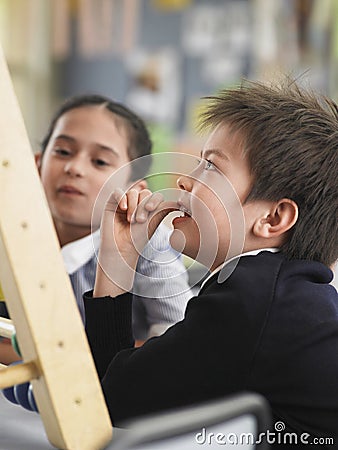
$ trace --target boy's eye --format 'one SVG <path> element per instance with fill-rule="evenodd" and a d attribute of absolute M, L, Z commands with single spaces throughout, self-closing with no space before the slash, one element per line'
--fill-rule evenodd
<path fill-rule="evenodd" d="M 211 170 L 215 168 L 214 164 L 210 161 L 209 160 L 205 160 L 205 165 L 204 170 Z"/>
<path fill-rule="evenodd" d="M 202 165 L 202 170 L 212 170 L 216 169 L 216 167 L 210 160 L 206 159 L 198 159 L 198 165 Z"/>
<path fill-rule="evenodd" d="M 199 164 L 203 164 L 202 165 L 203 170 L 211 170 L 215 169 L 215 166 L 210 160 L 206 159 L 201 159 L 200 161 L 199 159 Z"/>

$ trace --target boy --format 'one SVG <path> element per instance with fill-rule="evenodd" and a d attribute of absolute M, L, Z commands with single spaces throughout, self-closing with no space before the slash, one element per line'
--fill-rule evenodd
<path fill-rule="evenodd" d="M 157 193 L 115 190 L 107 204 L 102 221 L 99 261 L 94 291 L 84 296 L 87 318 L 86 329 L 113 423 L 118 424 L 129 418 L 202 402 L 242 391 L 255 391 L 265 396 L 271 405 L 274 420 L 283 422 L 287 430 L 302 435 L 311 443 L 316 438 L 333 438 L 338 443 L 338 294 L 330 283 L 333 274 L 329 268 L 338 257 L 337 226 L 338 113 L 335 103 L 327 99 L 320 100 L 289 82 L 276 87 L 253 82 L 222 92 L 211 99 L 202 124 L 212 131 L 203 149 L 198 167 L 189 175 L 180 176 L 177 182 L 180 192 L 177 202 L 165 202 Z M 204 283 L 198 296 L 189 301 L 184 320 L 170 328 L 162 336 L 151 339 L 138 349 L 133 349 L 131 327 L 120 328 L 119 323 L 130 324 L 132 297 L 127 291 L 133 282 L 133 271 L 136 267 L 138 255 L 135 246 L 143 245 L 165 215 L 172 210 L 180 210 L 184 215 L 173 220 L 171 243 L 174 248 L 184 246 L 184 253 L 209 265 L 212 274 Z M 213 256 L 208 259 L 207 250 L 212 247 Z"/>

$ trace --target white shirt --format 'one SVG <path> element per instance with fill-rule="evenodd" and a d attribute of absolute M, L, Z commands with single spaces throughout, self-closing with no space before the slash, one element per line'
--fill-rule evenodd
<path fill-rule="evenodd" d="M 90 260 L 94 255 L 98 251 L 100 242 L 100 230 L 98 230 L 93 233 L 75 241 L 69 243 L 65 245 L 61 248 L 61 252 L 66 270 L 69 275 L 74 273 L 82 266 Z"/>
<path fill-rule="evenodd" d="M 331 283 L 336 289 L 337 291 L 338 289 L 338 262 L 336 262 L 333 268 L 333 273 L 334 277 L 332 282 Z"/>
<path fill-rule="evenodd" d="M 162 223 L 158 228 L 149 242 L 144 249 L 138 261 L 132 292 L 134 296 L 133 307 L 133 328 L 135 338 L 143 340 L 151 336 L 162 334 L 167 328 L 183 318 L 188 300 L 193 296 L 189 286 L 187 271 L 182 262 L 180 254 L 173 250 L 169 243 L 169 237 L 172 231 Z M 61 250 L 67 272 L 70 277 L 77 302 L 83 320 L 85 320 L 82 296 L 84 292 L 93 289 L 95 281 L 96 263 L 96 256 L 98 252 L 100 241 L 100 234 L 99 230 L 94 233 L 78 240 L 65 245 Z"/>

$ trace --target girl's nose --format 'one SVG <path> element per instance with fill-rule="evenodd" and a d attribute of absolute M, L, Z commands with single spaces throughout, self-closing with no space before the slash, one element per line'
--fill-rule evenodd
<path fill-rule="evenodd" d="M 81 161 L 74 159 L 72 160 L 67 162 L 64 167 L 64 171 L 69 175 L 75 177 L 83 177 L 85 173 L 84 166 L 84 165 Z"/>

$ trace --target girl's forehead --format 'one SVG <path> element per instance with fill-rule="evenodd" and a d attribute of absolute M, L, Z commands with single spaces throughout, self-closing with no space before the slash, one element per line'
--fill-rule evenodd
<path fill-rule="evenodd" d="M 128 150 L 130 144 L 129 137 L 126 127 L 119 125 L 115 119 L 114 114 L 107 110 L 94 106 L 95 107 L 81 107 L 74 109 L 68 111 L 61 116 L 56 123 L 49 141 L 49 145 L 54 145 L 55 142 L 61 139 L 80 147 L 81 149 L 98 148 L 112 148 L 117 153 L 123 157 L 123 161 L 129 159 Z"/>
<path fill-rule="evenodd" d="M 89 119 L 94 116 L 96 118 L 101 117 L 102 119 L 111 120 L 116 123 L 117 116 L 108 109 L 106 108 L 105 104 L 95 105 L 89 105 L 85 105 L 77 106 L 64 112 L 64 113 L 59 116 L 58 120 L 77 117 L 81 118 L 83 121 L 85 118 Z"/>
<path fill-rule="evenodd" d="M 94 129 L 96 130 L 98 134 L 118 134 L 121 138 L 126 139 L 128 138 L 127 128 L 122 118 L 121 118 L 109 110 L 103 105 L 84 105 L 67 111 L 59 117 L 55 124 L 54 131 L 66 128 L 79 130 L 82 134 L 86 134 L 89 130 Z"/>

